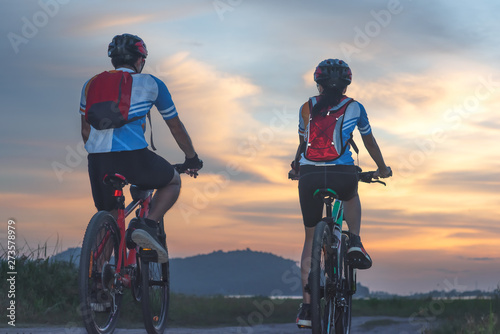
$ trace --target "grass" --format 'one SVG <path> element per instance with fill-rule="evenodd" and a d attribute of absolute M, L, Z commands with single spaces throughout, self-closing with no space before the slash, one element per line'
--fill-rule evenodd
<path fill-rule="evenodd" d="M 26 247 L 18 252 L 26 255 L 16 258 L 15 268 L 17 273 L 15 283 L 16 325 L 27 326 L 35 324 L 39 325 L 54 326 L 73 324 L 81 327 L 81 317 L 78 311 L 79 306 L 77 268 L 77 264 L 73 263 L 52 261 L 47 254 L 47 246 L 43 245 L 33 249 Z M 198 297 L 179 294 L 171 294 L 169 318 L 169 326 L 174 327 L 188 326 L 193 327 L 244 326 L 266 323 L 280 323 L 293 321 L 298 307 L 298 300 L 274 300 L 264 297 L 240 298 L 227 298 L 223 296 Z M 141 305 L 133 301 L 130 290 L 126 290 L 122 304 L 118 327 L 143 327 Z M 8 272 L 7 252 L 0 249 L 0 309 L 5 310 L 8 306 L 11 298 L 4 298 L 9 290 L 8 283 L 4 274 Z M 6 322 L 2 321 L 0 326 L 6 326 Z"/>
<path fill-rule="evenodd" d="M 500 314 L 499 299 L 498 297 L 492 300 L 489 300 L 489 312 L 479 311 L 473 308 L 477 303 L 472 304 L 472 308 L 461 314 L 449 315 L 444 323 L 432 333 L 439 334 L 451 333 L 460 334 L 500 334 L 500 329 L 499 316 Z"/>
<path fill-rule="evenodd" d="M 47 256 L 46 245 L 35 249 L 27 249 L 22 257 L 16 258 L 16 325 L 27 326 L 31 325 L 64 326 L 71 324 L 81 327 L 81 318 L 77 310 L 79 306 L 76 265 L 71 263 L 50 261 Z M 434 325 L 433 333 L 456 333 L 493 334 L 500 333 L 500 293 L 491 299 L 453 300 L 414 299 L 406 298 L 353 300 L 353 316 L 393 316 L 406 318 L 417 330 L 428 324 L 441 324 L 437 329 Z M 243 326 L 271 323 L 286 323 L 293 322 L 297 311 L 299 300 L 272 300 L 266 297 L 228 298 L 221 296 L 202 297 L 177 294 L 171 294 L 169 321 L 169 327 L 198 327 Z M 142 327 L 141 305 L 133 301 L 130 291 L 126 290 L 117 327 Z M 9 270 L 5 250 L 0 250 L 0 309 L 6 310 L 10 299 L 6 298 L 9 283 L 4 276 Z M 371 328 L 390 324 L 386 318 L 379 322 L 370 322 L 365 325 Z M 7 326 L 3 320 L 0 326 Z"/>
<path fill-rule="evenodd" d="M 78 302 L 76 276 L 74 265 L 67 262 L 52 262 L 47 255 L 47 244 L 33 249 L 26 246 L 16 251 L 25 255 L 15 258 L 15 298 L 5 298 L 9 289 L 7 279 L 3 277 L 9 270 L 6 251 L 2 250 L 0 254 L 0 290 L 2 294 L 0 301 L 0 308 L 6 310 L 11 299 L 15 301 L 16 311 L 16 324 L 24 322 L 24 319 L 34 322 L 44 323 L 48 318 L 53 322 L 62 323 L 67 315 L 73 318 L 78 314 L 74 307 Z"/>

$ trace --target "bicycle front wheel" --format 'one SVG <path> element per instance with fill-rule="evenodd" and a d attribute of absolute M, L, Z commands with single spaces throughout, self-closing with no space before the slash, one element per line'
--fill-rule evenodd
<path fill-rule="evenodd" d="M 311 317 L 312 333 L 317 334 L 332 333 L 333 327 L 333 315 L 335 311 L 335 305 L 329 290 L 333 277 L 333 268 L 331 248 L 332 240 L 331 231 L 326 221 L 320 221 L 317 225 L 315 229 L 312 250 L 311 265 L 311 269 L 309 277 L 309 283 L 311 294 Z"/>
<path fill-rule="evenodd" d="M 354 270 L 347 259 L 348 237 L 344 232 L 342 235 L 341 252 L 342 256 L 341 263 L 342 267 L 340 272 L 341 284 L 340 300 L 337 300 L 338 304 L 335 310 L 335 333 L 344 334 L 349 334 L 350 332 L 352 313 L 352 296 L 356 289 L 355 285 Z"/>
<path fill-rule="evenodd" d="M 89 334 L 109 334 L 114 331 L 118 317 L 122 298 L 122 294 L 116 290 L 114 275 L 118 256 L 120 237 L 117 225 L 113 216 L 105 211 L 101 211 L 93 216 L 87 228 L 83 241 L 81 253 L 78 279 L 79 279 L 80 311 L 82 315 L 85 327 Z"/>
<path fill-rule="evenodd" d="M 162 334 L 166 328 L 170 294 L 169 283 L 169 266 L 168 262 L 164 263 L 150 262 L 141 259 L 141 287 L 142 291 L 141 296 L 141 300 L 145 327 L 148 334 Z"/>

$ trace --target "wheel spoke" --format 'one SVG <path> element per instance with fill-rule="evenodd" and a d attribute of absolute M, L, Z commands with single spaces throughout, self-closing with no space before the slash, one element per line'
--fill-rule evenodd
<path fill-rule="evenodd" d="M 119 236 L 114 218 L 106 212 L 101 211 L 94 215 L 87 228 L 82 247 L 80 262 L 79 287 L 80 297 L 81 302 L 80 306 L 87 332 L 93 334 L 111 333 L 114 329 L 116 323 L 122 296 L 115 291 L 114 280 L 114 269 L 116 265 L 115 261 L 119 247 Z"/>
<path fill-rule="evenodd" d="M 331 238 L 330 229 L 325 221 L 321 221 L 316 227 L 313 242 L 311 264 L 311 270 L 309 278 L 309 283 L 311 290 L 311 314 L 312 330 L 313 334 L 327 333 L 330 314 L 330 294 L 332 278 L 333 273 L 330 256 Z"/>
<path fill-rule="evenodd" d="M 158 334 L 162 333 L 166 327 L 169 303 L 169 270 L 168 263 L 147 262 L 141 259 L 141 274 L 142 278 L 141 282 L 142 292 L 142 297 L 141 301 L 143 310 L 143 316 L 146 330 L 150 334 Z"/>
<path fill-rule="evenodd" d="M 342 267 L 340 279 L 340 288 L 335 313 L 335 325 L 336 333 L 346 334 L 350 333 L 352 300 L 352 289 L 351 285 L 354 284 L 353 279 L 353 269 L 349 265 L 347 259 L 347 236 L 342 234 L 341 253 L 342 260 L 341 258 L 340 264 Z"/>

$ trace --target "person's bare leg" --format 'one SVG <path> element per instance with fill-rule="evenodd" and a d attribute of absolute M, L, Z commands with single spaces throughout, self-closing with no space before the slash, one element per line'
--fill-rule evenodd
<path fill-rule="evenodd" d="M 346 221 L 349 227 L 350 232 L 353 234 L 350 238 L 350 242 L 348 251 L 348 255 L 354 268 L 361 269 L 367 269 L 372 266 L 372 262 L 371 258 L 368 254 L 364 248 L 362 244 L 359 236 L 360 232 L 361 216 L 361 207 L 360 200 L 358 194 L 354 198 L 349 201 L 344 202 L 344 212 Z"/>
<path fill-rule="evenodd" d="M 349 227 L 349 231 L 353 234 L 358 235 L 360 234 L 361 214 L 361 205 L 358 193 L 355 197 L 348 201 L 344 201 L 344 217 Z"/>
<path fill-rule="evenodd" d="M 305 227 L 305 238 L 303 250 L 301 260 L 301 273 L 303 296 L 303 303 L 310 304 L 310 294 L 305 291 L 305 286 L 308 282 L 308 278 L 311 266 L 312 246 L 314 234 L 314 227 Z"/>
<path fill-rule="evenodd" d="M 178 198 L 180 192 L 181 184 L 181 180 L 180 176 L 176 170 L 174 176 L 170 183 L 166 186 L 157 190 L 153 198 L 151 207 L 153 207 L 149 213 L 147 218 L 158 222 L 173 205 L 174 205 Z"/>

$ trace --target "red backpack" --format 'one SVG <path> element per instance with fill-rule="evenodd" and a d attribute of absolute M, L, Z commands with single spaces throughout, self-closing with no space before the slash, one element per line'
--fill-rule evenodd
<path fill-rule="evenodd" d="M 309 108 L 310 112 L 305 151 L 305 158 L 312 161 L 320 162 L 331 161 L 340 157 L 345 151 L 350 141 L 352 141 L 352 136 L 344 145 L 344 138 L 342 138 L 342 129 L 345 112 L 349 104 L 355 100 L 345 96 L 341 99 L 340 108 L 335 109 L 330 106 L 322 110 L 316 115 L 312 117 L 312 109 L 322 96 L 317 96 L 309 99 Z"/>
<path fill-rule="evenodd" d="M 145 116 L 135 117 L 131 119 L 128 118 L 129 114 L 132 85 L 132 76 L 129 72 L 121 71 L 105 71 L 96 76 L 89 82 L 88 86 L 85 116 L 88 123 L 98 130 L 102 130 L 121 127 L 126 124 Z"/>

